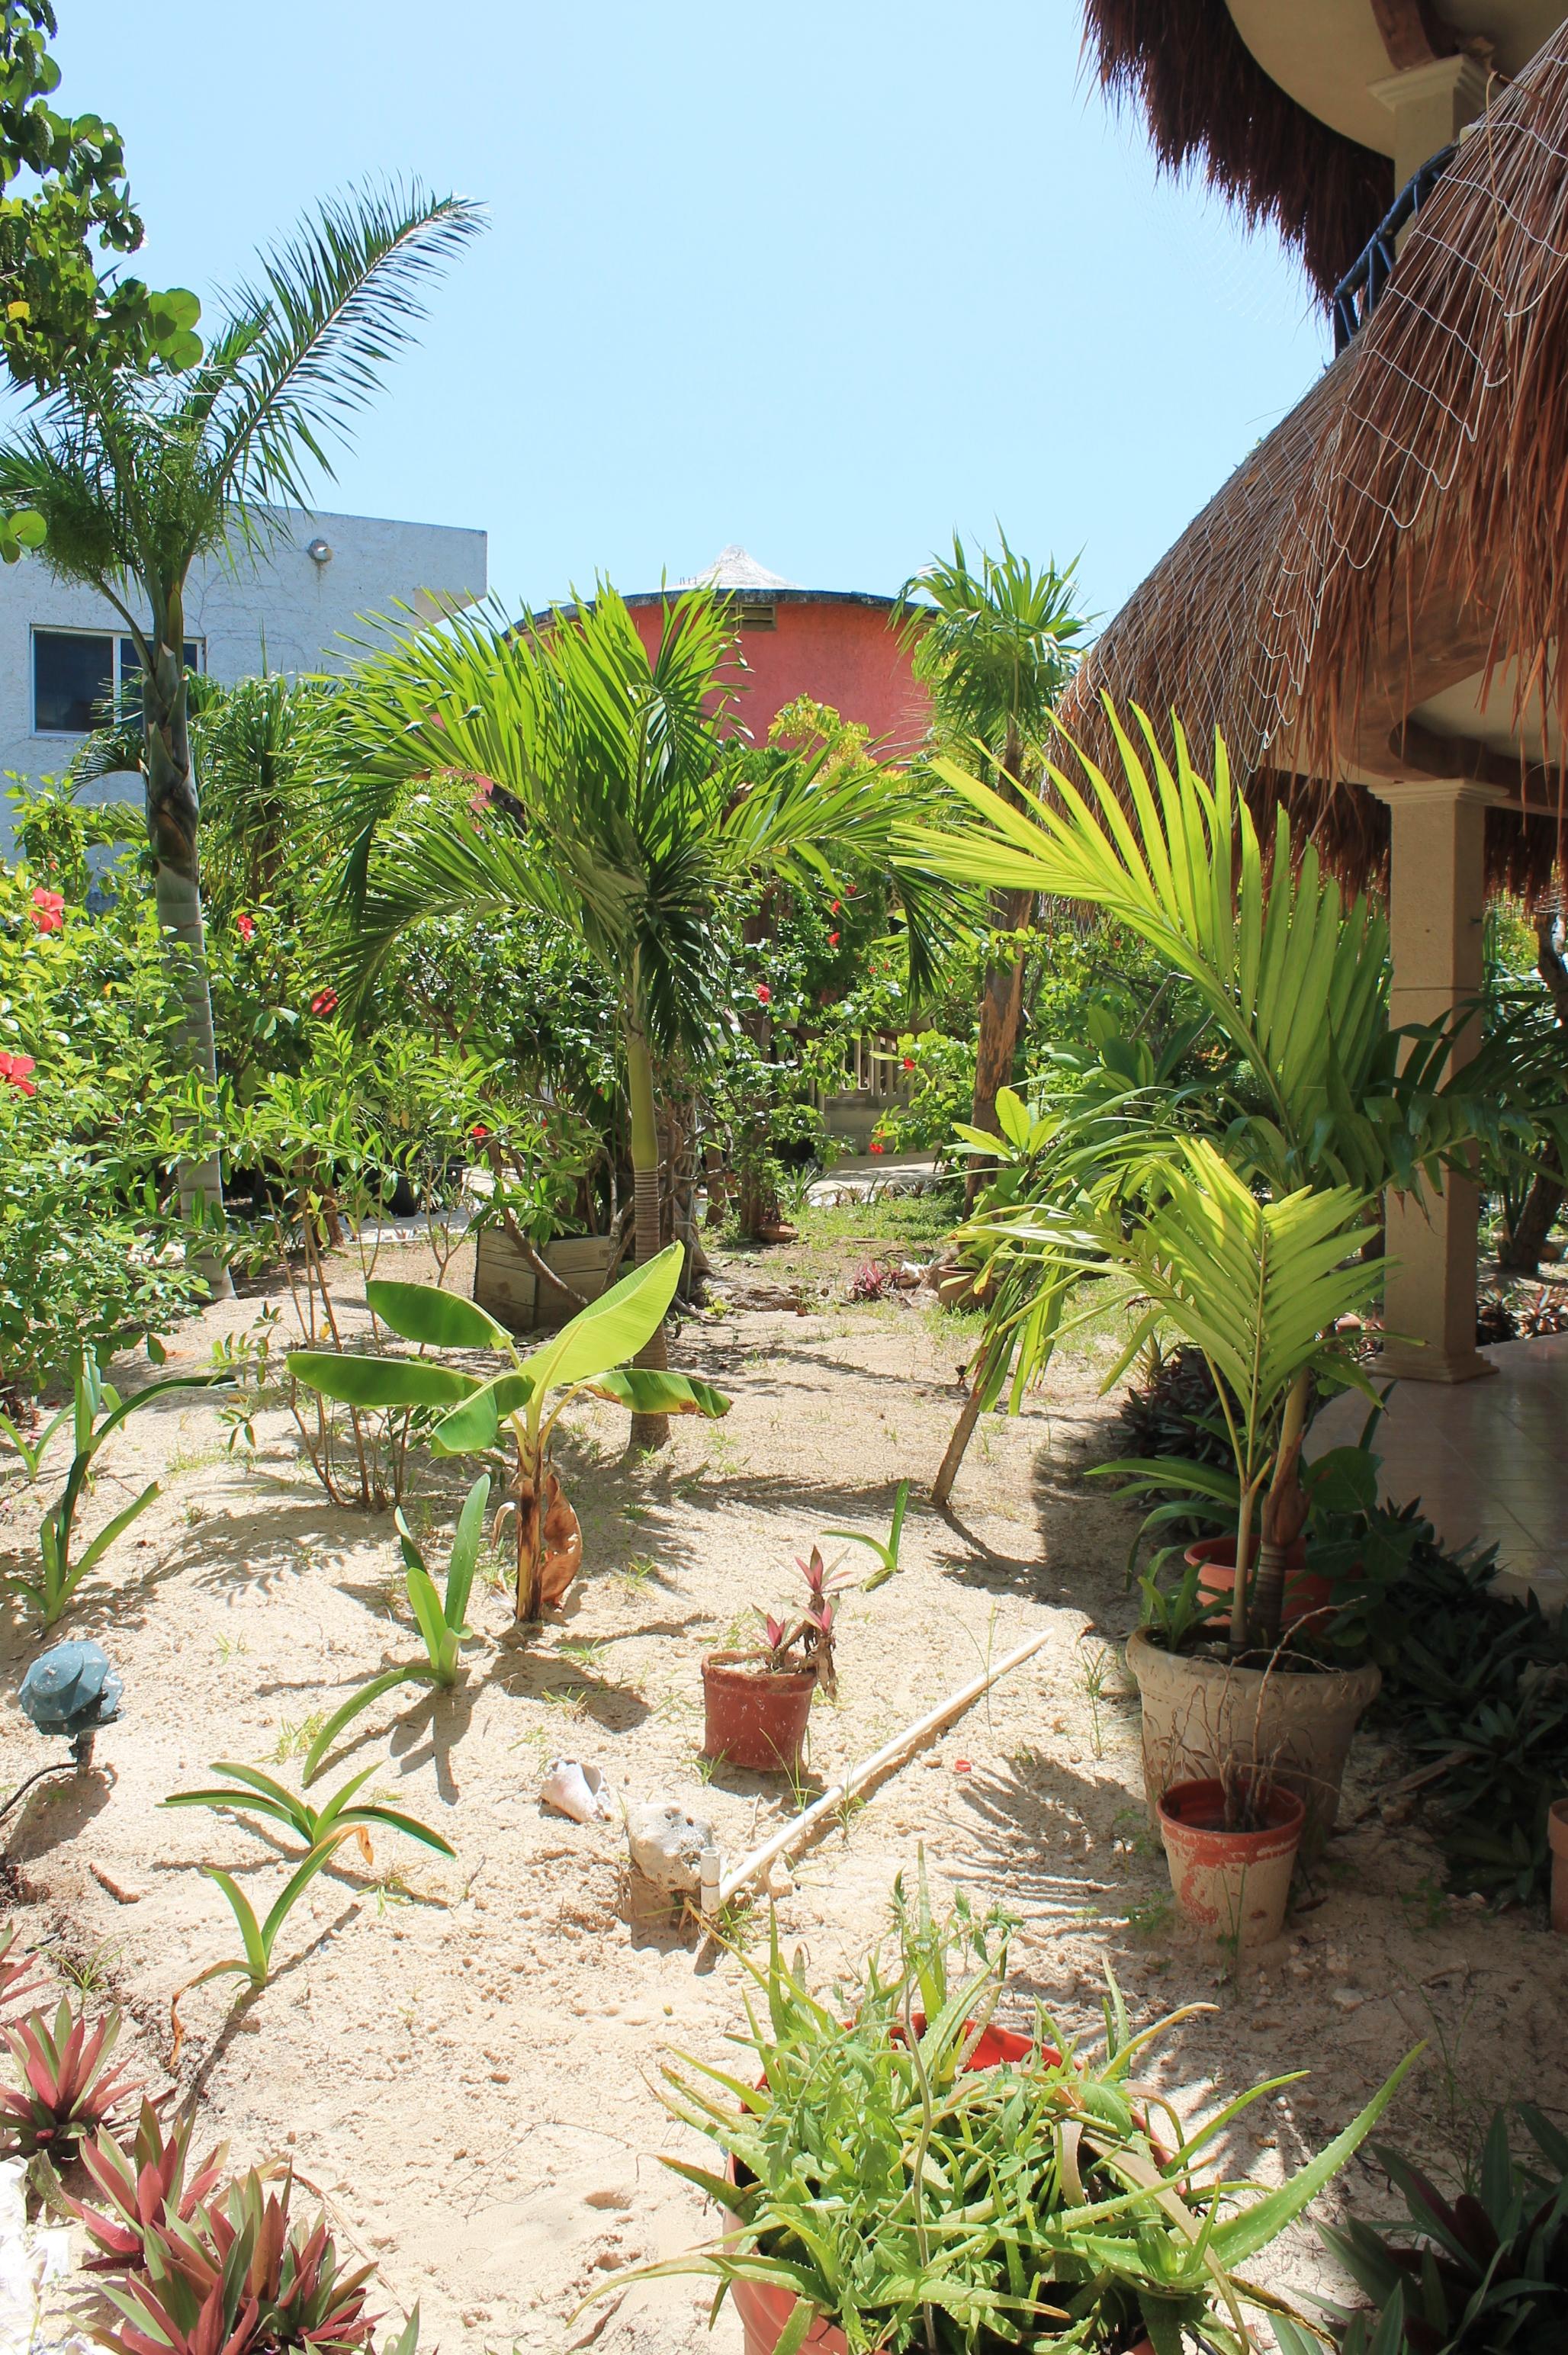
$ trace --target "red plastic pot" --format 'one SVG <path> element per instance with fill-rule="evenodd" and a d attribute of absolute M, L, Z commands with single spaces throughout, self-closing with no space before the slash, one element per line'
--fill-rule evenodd
<path fill-rule="evenodd" d="M 1306 1546 L 1299 1539 L 1287 1550 L 1285 1583 L 1282 1623 L 1286 1628 L 1332 1604 L 1332 1588 L 1328 1581 L 1305 1570 Z M 1199 1587 L 1201 1596 L 1229 1599 L 1234 1594 L 1236 1539 L 1232 1533 L 1195 1542 L 1185 1550 L 1184 1561 L 1200 1571 Z M 1255 1582 L 1256 1556 L 1254 1549 L 1252 1575 Z"/>
<path fill-rule="evenodd" d="M 1273 1784 L 1262 1798 L 1263 1827 L 1250 1831 L 1224 1829 L 1225 1791 L 1221 1780 L 1214 1778 L 1178 1783 L 1158 1802 L 1158 1817 L 1175 1896 L 1184 1913 L 1200 1929 L 1243 1948 L 1270 1942 L 1280 1934 L 1307 1813 L 1301 1797 L 1282 1784 Z"/>
<path fill-rule="evenodd" d="M 792 1772 L 799 1767 L 816 1683 L 815 1676 L 807 1672 L 773 1673 L 741 1664 L 743 1655 L 716 1652 L 703 1661 L 705 1716 L 704 1756 L 742 1767 L 767 1772 Z"/>

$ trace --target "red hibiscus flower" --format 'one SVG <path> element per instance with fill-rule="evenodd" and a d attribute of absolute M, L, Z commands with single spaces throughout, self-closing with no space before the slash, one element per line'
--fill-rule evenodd
<path fill-rule="evenodd" d="M 840 940 L 840 933 L 837 930 L 828 934 L 828 946 L 837 947 Z"/>
<path fill-rule="evenodd" d="M 29 1056 L 0 1052 L 0 1081 L 13 1086 L 25 1095 L 33 1096 L 37 1091 L 30 1075 L 36 1068 L 35 1060 Z"/>
<path fill-rule="evenodd" d="M 858 889 L 852 882 L 845 888 L 847 896 L 855 896 Z"/>
<path fill-rule="evenodd" d="M 836 915 L 841 913 L 842 904 L 840 900 L 835 899 L 831 903 L 830 912 Z"/>
<path fill-rule="evenodd" d="M 335 989 L 329 986 L 317 993 L 310 1001 L 310 1010 L 313 1015 L 319 1017 L 330 1016 L 338 1007 L 338 996 Z"/>
<path fill-rule="evenodd" d="M 885 1153 L 886 1149 L 885 1142 L 880 1138 L 874 1137 L 870 1140 L 869 1148 L 870 1153 L 874 1155 L 881 1155 Z"/>
<path fill-rule="evenodd" d="M 236 919 L 236 928 L 243 941 L 248 943 L 253 938 L 255 931 L 255 921 L 247 913 L 240 913 Z"/>
<path fill-rule="evenodd" d="M 63 932 L 63 911 L 65 903 L 62 895 L 39 886 L 32 892 L 32 921 L 40 934 Z"/>
<path fill-rule="evenodd" d="M 471 1128 L 470 1135 L 475 1139 L 482 1141 L 489 1136 L 490 1131 L 484 1124 L 475 1124 Z"/>
<path fill-rule="evenodd" d="M 902 1060 L 902 1067 L 907 1072 L 916 1070 L 916 1061 L 913 1057 L 906 1055 Z"/>
<path fill-rule="evenodd" d="M 771 987 L 764 983 L 759 983 L 756 986 L 755 996 L 759 1003 L 765 1005 L 771 1003 Z"/>

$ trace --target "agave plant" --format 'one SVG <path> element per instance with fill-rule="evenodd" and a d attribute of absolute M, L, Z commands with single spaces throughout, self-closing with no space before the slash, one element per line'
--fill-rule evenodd
<path fill-rule="evenodd" d="M 172 2218 L 187 2222 L 221 2180 L 226 2145 L 217 2146 L 194 2171 L 187 2172 L 195 2112 L 187 2109 L 171 2130 L 166 2130 L 154 2105 L 145 2097 L 129 2149 L 106 2128 L 80 2147 L 77 2156 L 91 2181 L 98 2206 L 60 2192 L 61 2204 L 80 2221 L 100 2252 L 87 2261 L 94 2268 L 133 2269 L 143 2264 L 147 2237 L 161 2231 Z"/>
<path fill-rule="evenodd" d="M 96 2132 L 133 2090 L 121 2068 L 110 2068 L 110 2057 L 119 2034 L 120 2014 L 112 2010 L 89 2030 L 84 2014 L 73 2014 L 68 1998 L 62 1998 L 51 2027 L 42 2010 L 32 2013 L 26 2020 L 0 2030 L 26 2081 L 21 2088 L 0 2087 L 0 2151 L 27 2157 L 42 2151 L 58 2162 L 70 2158 L 82 2138 Z"/>
<path fill-rule="evenodd" d="M 635 1417 L 688 1413 L 721 1417 L 731 1402 L 712 1386 L 689 1377 L 629 1363 L 660 1327 L 678 1282 L 685 1247 L 674 1242 L 585 1307 L 525 1359 L 504 1327 L 479 1306 L 436 1287 L 371 1280 L 366 1294 L 377 1316 L 401 1337 L 434 1349 L 501 1351 L 508 1368 L 488 1380 L 430 1359 L 403 1359 L 315 1351 L 291 1352 L 289 1369 L 304 1383 L 352 1406 L 445 1405 L 449 1410 L 430 1434 L 436 1454 L 482 1454 L 509 1433 L 516 1454 L 511 1490 L 496 1518 L 512 1518 L 516 1542 L 516 1616 L 530 1622 L 563 1600 L 581 1562 L 581 1530 L 550 1462 L 550 1444 L 560 1412 L 584 1391 L 629 1407 Z"/>
<path fill-rule="evenodd" d="M 308 2227 L 290 2220 L 291 2175 L 274 2190 L 255 2171 L 230 2184 L 222 2198 L 197 2207 L 188 2220 L 168 2219 L 144 2233 L 145 2275 L 106 2290 L 121 2318 L 104 2341 L 128 2355 L 355 2355 L 372 2342 L 376 2318 L 366 2309 L 374 2267 L 340 2270 L 336 2246 L 323 2215 Z M 417 2335 L 417 2315 L 385 2355 L 411 2355 Z"/>

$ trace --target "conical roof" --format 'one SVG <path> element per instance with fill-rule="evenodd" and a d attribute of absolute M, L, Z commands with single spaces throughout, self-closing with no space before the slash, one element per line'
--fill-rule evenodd
<path fill-rule="evenodd" d="M 727 545 L 709 567 L 679 582 L 680 587 L 709 587 L 726 591 L 757 591 L 797 589 L 800 585 L 765 569 L 738 542 Z"/>

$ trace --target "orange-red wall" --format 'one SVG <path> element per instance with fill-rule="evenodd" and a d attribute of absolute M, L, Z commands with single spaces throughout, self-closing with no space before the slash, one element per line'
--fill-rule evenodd
<path fill-rule="evenodd" d="M 927 730 L 930 709 L 926 690 L 914 680 L 908 653 L 901 648 L 886 608 L 829 599 L 791 602 L 779 600 L 774 630 L 741 629 L 737 640 L 745 666 L 737 687 L 739 715 L 755 742 L 765 742 L 770 721 L 784 706 L 803 693 L 836 709 L 843 719 L 866 726 L 890 758 L 909 758 L 919 749 Z M 661 601 L 631 607 L 635 626 L 650 652 L 656 646 L 665 610 Z"/>

